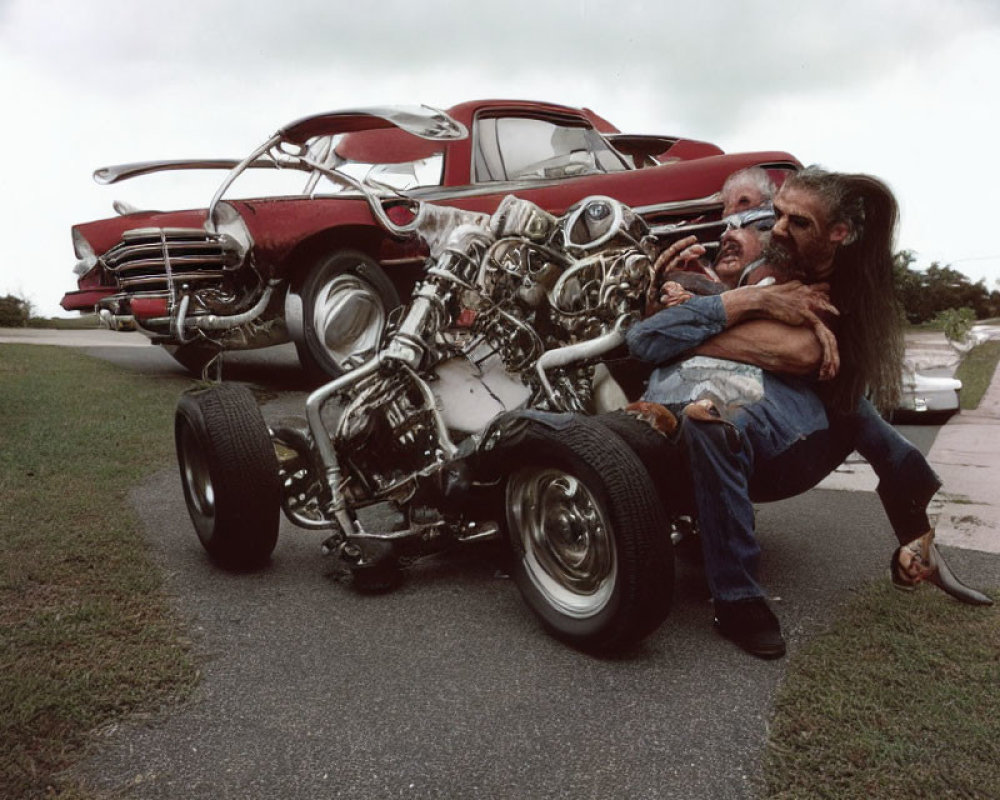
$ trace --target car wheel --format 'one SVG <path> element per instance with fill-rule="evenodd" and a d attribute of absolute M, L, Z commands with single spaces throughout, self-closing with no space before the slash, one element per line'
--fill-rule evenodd
<path fill-rule="evenodd" d="M 221 352 L 219 348 L 213 345 L 208 345 L 200 343 L 191 343 L 180 345 L 164 345 L 164 350 L 170 355 L 193 376 L 197 378 L 202 378 L 207 364 Z"/>
<path fill-rule="evenodd" d="M 592 420 L 580 417 L 558 429 L 533 421 L 503 455 L 504 463 L 512 466 L 506 480 L 506 536 L 512 552 L 512 575 L 529 606 L 550 633 L 576 647 L 587 650 L 610 651 L 625 649 L 657 629 L 669 611 L 674 580 L 673 559 L 667 523 L 659 502 L 649 502 L 655 493 L 645 469 L 622 440 Z"/>
<path fill-rule="evenodd" d="M 244 387 L 220 383 L 210 388 L 186 393 L 181 396 L 175 414 L 175 441 L 182 485 L 188 511 L 202 544 L 213 560 L 226 568 L 247 570 L 267 563 L 277 541 L 281 495 L 278 464 L 268 430 L 253 395 Z"/>
<path fill-rule="evenodd" d="M 623 440 L 644 466 L 655 488 L 655 496 L 659 499 L 668 518 L 678 515 L 689 515 L 695 513 L 694 488 L 689 463 L 682 442 L 676 433 L 668 437 L 658 432 L 647 422 L 628 412 L 619 410 L 596 415 L 593 419 L 599 424 L 607 428 Z"/>
<path fill-rule="evenodd" d="M 360 251 L 342 250 L 322 258 L 311 268 L 302 285 L 303 324 L 302 339 L 296 342 L 300 363 L 313 378 L 324 380 L 336 378 L 367 360 L 377 349 L 385 327 L 388 312 L 399 305 L 399 297 L 394 287 L 373 259 Z"/>

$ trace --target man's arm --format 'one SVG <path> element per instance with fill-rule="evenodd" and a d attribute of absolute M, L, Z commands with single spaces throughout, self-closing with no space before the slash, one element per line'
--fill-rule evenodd
<path fill-rule="evenodd" d="M 774 286 L 748 286 L 722 294 L 728 325 L 723 337 L 736 334 L 729 343 L 724 339 L 715 345 L 731 354 L 727 358 L 753 364 L 774 371 L 795 374 L 809 374 L 818 368 L 820 380 L 829 380 L 839 372 L 839 353 L 835 335 L 818 314 L 836 316 L 839 312 L 828 300 L 828 284 L 807 285 L 792 281 Z M 750 330 L 738 330 L 750 324 Z"/>
<path fill-rule="evenodd" d="M 792 281 L 784 285 L 767 287 L 751 286 L 729 291 L 713 297 L 693 297 L 682 304 L 661 311 L 635 325 L 626 335 L 630 352 L 639 359 L 659 364 L 667 363 L 687 353 L 694 352 L 753 364 L 769 370 L 794 374 L 807 374 L 819 367 L 821 380 L 833 377 L 840 365 L 834 334 L 817 316 L 817 312 L 837 314 L 826 298 L 825 286 L 808 287 Z"/>
<path fill-rule="evenodd" d="M 823 363 L 823 349 L 813 329 L 767 320 L 750 320 L 729 328 L 692 350 L 696 354 L 751 364 L 773 372 L 795 375 L 809 375 L 820 369 Z"/>
<path fill-rule="evenodd" d="M 667 363 L 693 350 L 714 336 L 726 330 L 727 320 L 722 295 L 708 296 L 695 296 L 680 304 L 661 310 L 641 321 L 629 329 L 626 335 L 627 344 L 632 355 L 641 360 L 657 364 Z"/>

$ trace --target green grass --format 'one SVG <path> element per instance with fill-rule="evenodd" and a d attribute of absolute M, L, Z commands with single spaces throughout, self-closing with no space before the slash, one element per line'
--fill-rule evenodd
<path fill-rule="evenodd" d="M 150 562 L 127 494 L 131 487 L 172 460 L 172 414 L 177 395 L 189 384 L 176 378 L 133 374 L 62 348 L 0 345 L 0 497 L 4 508 L 0 518 L 0 742 L 0 798 L 17 798 L 76 792 L 56 775 L 80 755 L 90 730 L 132 711 L 154 709 L 184 696 L 196 680 L 197 672 L 181 629 L 163 597 L 159 572 Z"/>
<path fill-rule="evenodd" d="M 911 595 L 895 591 L 886 582 L 859 592 L 829 631 L 813 640 L 794 656 L 777 699 L 766 755 L 761 796 L 769 798 L 823 798 L 876 800 L 894 798 L 999 798 L 1000 790 L 1000 615 L 995 607 L 975 608 L 947 601 L 941 593 L 928 587 Z"/>
<path fill-rule="evenodd" d="M 860 591 L 830 630 L 806 645 L 790 662 L 784 683 L 777 697 L 764 766 L 761 796 L 769 798 L 822 798 L 878 800 L 900 798 L 1000 798 L 1000 627 L 1000 612 L 995 608 L 974 608 L 946 601 L 940 593 L 928 587 L 911 596 L 897 592 L 885 583 Z M 968 352 L 956 374 L 963 381 L 962 408 L 976 409 L 1000 361 L 1000 342 L 990 341 Z"/>
<path fill-rule="evenodd" d="M 57 317 L 49 318 L 32 317 L 28 322 L 28 327 L 33 328 L 56 329 L 97 329 L 101 327 L 100 322 L 96 314 L 83 314 L 77 316 L 66 318 Z"/>
<path fill-rule="evenodd" d="M 955 376 L 961 380 L 963 385 L 961 396 L 961 409 L 972 410 L 977 408 L 995 373 L 1000 357 L 1000 340 L 990 340 L 975 347 L 966 354 L 958 368 Z"/>

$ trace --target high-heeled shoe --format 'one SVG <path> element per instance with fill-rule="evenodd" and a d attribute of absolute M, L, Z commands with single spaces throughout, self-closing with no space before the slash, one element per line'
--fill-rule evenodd
<path fill-rule="evenodd" d="M 934 542 L 934 531 L 930 530 L 922 536 L 899 548 L 893 553 L 890 565 L 890 572 L 893 585 L 898 589 L 911 592 L 921 583 L 927 581 L 961 602 L 974 605 L 992 605 L 994 601 L 987 595 L 962 583 L 953 573 Z"/>

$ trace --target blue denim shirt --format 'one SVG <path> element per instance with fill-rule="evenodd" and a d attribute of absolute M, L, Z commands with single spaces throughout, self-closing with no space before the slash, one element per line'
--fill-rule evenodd
<path fill-rule="evenodd" d="M 797 440 L 828 427 L 825 409 L 808 380 L 768 372 L 752 365 L 701 356 L 682 357 L 726 328 L 726 316 L 721 296 L 694 296 L 682 304 L 665 309 L 633 326 L 625 336 L 632 356 L 657 365 L 651 376 L 643 399 L 664 404 L 676 412 L 692 401 L 708 397 L 714 400 L 722 416 L 732 422 L 753 441 L 755 451 L 765 458 L 777 455 Z"/>

